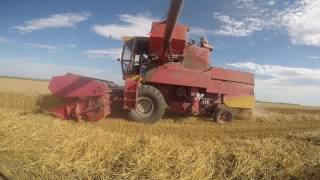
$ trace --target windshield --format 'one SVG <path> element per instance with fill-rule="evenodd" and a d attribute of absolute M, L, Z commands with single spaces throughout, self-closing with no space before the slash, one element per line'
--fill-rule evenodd
<path fill-rule="evenodd" d="M 144 37 L 136 37 L 134 38 L 128 39 L 124 41 L 123 51 L 122 54 L 121 61 L 123 76 L 124 79 L 129 76 L 139 74 L 139 66 L 141 62 L 142 56 L 146 58 L 143 59 L 147 59 L 146 54 L 147 56 L 148 48 L 148 38 Z"/>
<path fill-rule="evenodd" d="M 132 58 L 132 48 L 134 47 L 130 46 L 128 45 L 130 44 L 125 44 L 123 50 L 122 60 L 125 60 L 130 61 Z"/>
<path fill-rule="evenodd" d="M 123 50 L 121 60 L 122 70 L 123 74 L 123 78 L 132 72 L 133 64 L 133 49 L 134 43 L 131 41 L 124 43 Z"/>

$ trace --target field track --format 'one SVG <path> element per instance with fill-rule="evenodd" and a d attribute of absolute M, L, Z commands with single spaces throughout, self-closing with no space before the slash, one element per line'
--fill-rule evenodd
<path fill-rule="evenodd" d="M 257 103 L 253 117 L 246 119 L 237 118 L 233 123 L 224 125 L 217 124 L 204 118 L 190 117 L 183 117 L 176 115 L 168 115 L 162 120 L 152 125 L 130 122 L 119 116 L 109 117 L 97 123 L 75 122 L 62 121 L 45 113 L 46 109 L 60 102 L 51 97 L 47 89 L 48 82 L 40 81 L 0 78 L 0 179 L 99 179 L 272 179 L 320 179 L 320 108 L 285 104 Z"/>

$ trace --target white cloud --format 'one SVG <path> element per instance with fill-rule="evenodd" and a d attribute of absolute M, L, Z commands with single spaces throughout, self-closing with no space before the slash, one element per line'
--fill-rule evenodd
<path fill-rule="evenodd" d="M 0 37 L 0 44 L 4 44 L 11 43 L 11 40 L 6 39 L 8 38 Z"/>
<path fill-rule="evenodd" d="M 276 4 L 275 0 L 270 0 L 266 3 L 270 6 L 274 6 Z"/>
<path fill-rule="evenodd" d="M 36 48 L 40 48 L 49 50 L 49 52 L 57 52 L 55 51 L 59 49 L 59 47 L 55 46 L 54 46 L 43 44 L 29 43 L 24 43 L 25 45 Z"/>
<path fill-rule="evenodd" d="M 14 44 L 14 41 L 4 37 L 0 37 L 0 44 Z"/>
<path fill-rule="evenodd" d="M 241 20 L 236 20 L 232 18 L 229 16 L 216 13 L 215 18 L 221 22 L 221 25 L 220 29 L 213 31 L 213 34 L 218 35 L 229 36 L 238 37 L 242 37 L 251 36 L 254 32 L 261 31 L 266 23 L 261 19 L 248 17 Z"/>
<path fill-rule="evenodd" d="M 114 48 L 112 49 L 107 49 L 91 50 L 87 50 L 85 51 L 85 55 L 86 55 L 90 58 L 107 58 L 116 59 L 121 57 L 122 49 L 120 48 Z"/>
<path fill-rule="evenodd" d="M 237 0 L 231 3 L 234 14 L 238 14 L 236 19 L 230 16 L 216 12 L 214 17 L 222 24 L 218 29 L 210 29 L 196 28 L 193 32 L 191 28 L 191 33 L 199 35 L 203 34 L 212 35 L 218 35 L 236 37 L 244 37 L 251 36 L 253 33 L 267 29 L 272 30 L 283 31 L 287 33 L 292 43 L 297 44 L 320 47 L 320 0 L 295 0 L 290 2 L 288 1 L 277 1 L 271 0 L 267 1 L 263 0 Z"/>
<path fill-rule="evenodd" d="M 210 29 L 196 28 L 194 35 L 195 34 L 199 35 L 204 34 L 218 36 L 243 37 L 248 37 L 252 35 L 256 32 L 261 31 L 267 28 L 273 28 L 273 19 L 278 13 L 278 9 L 274 8 L 273 6 L 279 3 L 273 0 L 266 1 L 264 0 L 237 0 L 230 2 L 230 6 L 228 6 L 228 11 L 232 11 L 233 16 L 221 13 L 214 13 L 214 18 L 220 22 L 220 26 L 215 29 Z M 192 34 L 192 28 L 191 31 Z"/>
<path fill-rule="evenodd" d="M 22 33 L 28 33 L 33 31 L 40 30 L 47 28 L 52 28 L 71 27 L 75 27 L 76 24 L 83 21 L 87 20 L 90 16 L 90 14 L 88 13 L 82 12 L 84 13 L 70 13 L 58 14 L 52 15 L 48 17 L 36 19 L 32 19 L 25 22 L 24 21 L 24 25 L 19 26 L 15 26 L 12 28 Z"/>
<path fill-rule="evenodd" d="M 67 44 L 64 46 L 71 48 L 76 48 L 78 46 L 75 44 Z"/>
<path fill-rule="evenodd" d="M 211 35 L 213 34 L 212 30 L 199 27 L 190 27 L 190 31 L 189 33 L 191 34 L 200 36 L 205 35 Z"/>
<path fill-rule="evenodd" d="M 237 63 L 227 64 L 230 66 L 249 70 L 254 72 L 260 75 L 263 75 L 271 77 L 286 77 L 290 78 L 297 77 L 310 78 L 319 79 L 320 81 L 320 69 L 299 68 L 293 67 L 288 67 L 276 65 L 262 65 L 256 64 L 252 62 L 246 62 L 244 63 Z"/>
<path fill-rule="evenodd" d="M 106 79 L 117 82 L 121 82 L 121 73 L 117 73 L 113 72 L 113 68 L 107 68 L 101 69 L 97 68 L 85 67 L 75 65 L 71 66 L 65 65 L 56 65 L 44 63 L 39 62 L 39 59 L 35 61 L 29 60 L 24 59 L 26 58 L 0 58 L 0 75 L 12 76 L 19 77 L 38 78 L 43 79 L 49 79 L 53 76 L 66 74 L 68 72 L 85 76 L 93 77 L 102 79 Z"/>
<path fill-rule="evenodd" d="M 257 99 L 262 101 L 277 102 L 293 103 L 296 104 L 316 106 L 320 106 L 320 86 L 318 85 L 299 86 L 293 85 L 280 84 L 281 82 L 285 82 L 288 80 L 284 79 L 266 79 L 268 80 L 260 79 L 256 79 L 256 85 L 255 90 Z"/>
<path fill-rule="evenodd" d="M 151 25 L 151 23 L 156 20 L 155 19 L 151 17 L 144 15 L 138 15 L 120 14 L 122 15 L 118 15 L 119 21 L 122 23 L 118 24 L 94 25 L 92 28 L 92 32 L 93 31 L 99 35 L 104 36 L 102 37 L 112 38 L 120 40 L 122 36 L 147 36 L 150 31 Z"/>
<path fill-rule="evenodd" d="M 296 67 L 289 67 L 277 65 L 264 65 L 256 64 L 252 62 L 246 62 L 244 63 L 237 63 L 227 64 L 227 66 L 242 70 L 250 71 L 256 74 L 256 93 L 257 99 L 262 100 L 276 102 L 283 102 L 303 104 L 310 105 L 320 105 L 320 69 L 316 69 Z"/>
<path fill-rule="evenodd" d="M 260 5 L 263 3 L 258 3 L 258 1 L 256 0 L 235 0 L 234 3 L 235 7 L 238 9 L 242 9 L 247 11 L 251 11 L 247 13 L 253 14 L 252 13 L 256 14 L 257 12 L 257 11 L 261 10 L 261 9 Z"/>
<path fill-rule="evenodd" d="M 291 39 L 292 43 L 299 44 L 314 46 L 320 47 L 320 0 L 300 0 L 289 8 L 285 11 L 280 14 L 281 15 L 282 24 L 287 31 Z"/>
<path fill-rule="evenodd" d="M 251 0 L 237 0 L 235 4 L 235 9 L 241 9 L 241 17 L 245 16 L 239 20 L 243 25 L 244 28 L 240 28 L 240 32 L 244 32 L 243 35 L 249 35 L 257 31 L 265 29 L 283 30 L 288 33 L 289 38 L 293 44 L 297 44 L 320 47 L 320 0 L 305 0 L 283 1 L 277 1 L 271 0 L 267 1 L 263 0 L 264 1 L 259 0 L 255 1 Z M 231 35 L 234 34 L 232 30 L 227 31 L 223 30 L 225 25 L 229 29 L 239 29 L 237 27 L 239 23 L 233 21 L 229 18 L 225 17 L 221 19 L 224 23 L 221 28 L 222 32 L 221 34 Z M 249 33 L 245 33 L 244 29 L 247 29 Z M 274 7 L 277 3 L 280 7 Z M 247 20 L 253 18 L 257 20 Z M 282 9 L 278 8 L 281 7 Z"/>
<path fill-rule="evenodd" d="M 36 48 L 40 48 L 49 50 L 49 52 L 56 52 L 56 50 L 57 50 L 64 47 L 72 48 L 76 48 L 78 46 L 75 44 L 63 44 L 59 46 L 54 46 L 45 44 L 31 43 L 23 43 L 27 46 Z"/>
<path fill-rule="evenodd" d="M 239 20 L 234 19 L 227 15 L 224 15 L 219 13 L 215 13 L 215 17 L 221 24 L 221 26 L 216 30 L 208 29 L 197 27 L 191 27 L 190 29 L 190 33 L 196 35 L 200 36 L 203 35 L 223 36 L 238 37 L 247 37 L 258 31 L 262 31 L 265 26 L 266 25 L 264 20 L 257 18 L 246 18 Z"/>
<path fill-rule="evenodd" d="M 308 56 L 305 58 L 315 60 L 320 60 L 320 56 Z"/>

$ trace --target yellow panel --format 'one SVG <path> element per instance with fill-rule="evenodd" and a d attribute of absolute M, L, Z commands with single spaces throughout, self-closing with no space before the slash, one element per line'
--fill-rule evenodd
<path fill-rule="evenodd" d="M 134 75 L 128 78 L 132 79 L 130 80 L 138 81 L 142 79 L 143 78 L 139 75 Z"/>
<path fill-rule="evenodd" d="M 127 42 L 135 38 L 134 36 L 123 36 L 122 39 L 124 42 Z"/>
<path fill-rule="evenodd" d="M 243 97 L 236 97 L 228 98 L 224 99 L 224 103 L 229 107 L 247 108 L 254 108 L 255 102 L 255 97 L 253 96 L 245 96 Z"/>

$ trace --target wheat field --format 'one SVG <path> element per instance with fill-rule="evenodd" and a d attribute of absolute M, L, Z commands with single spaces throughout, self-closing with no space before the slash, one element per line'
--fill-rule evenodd
<path fill-rule="evenodd" d="M 233 123 L 223 125 L 211 122 L 204 118 L 192 117 L 183 117 L 176 115 L 169 115 L 155 124 L 145 124 L 130 122 L 120 117 L 108 117 L 96 123 L 65 121 L 60 120 L 38 110 L 60 102 L 48 95 L 48 82 L 2 78 L 0 78 L 0 179 L 164 179 L 320 179 L 320 108 L 295 105 L 263 103 L 257 103 L 253 116 L 246 119 L 237 118 Z"/>

